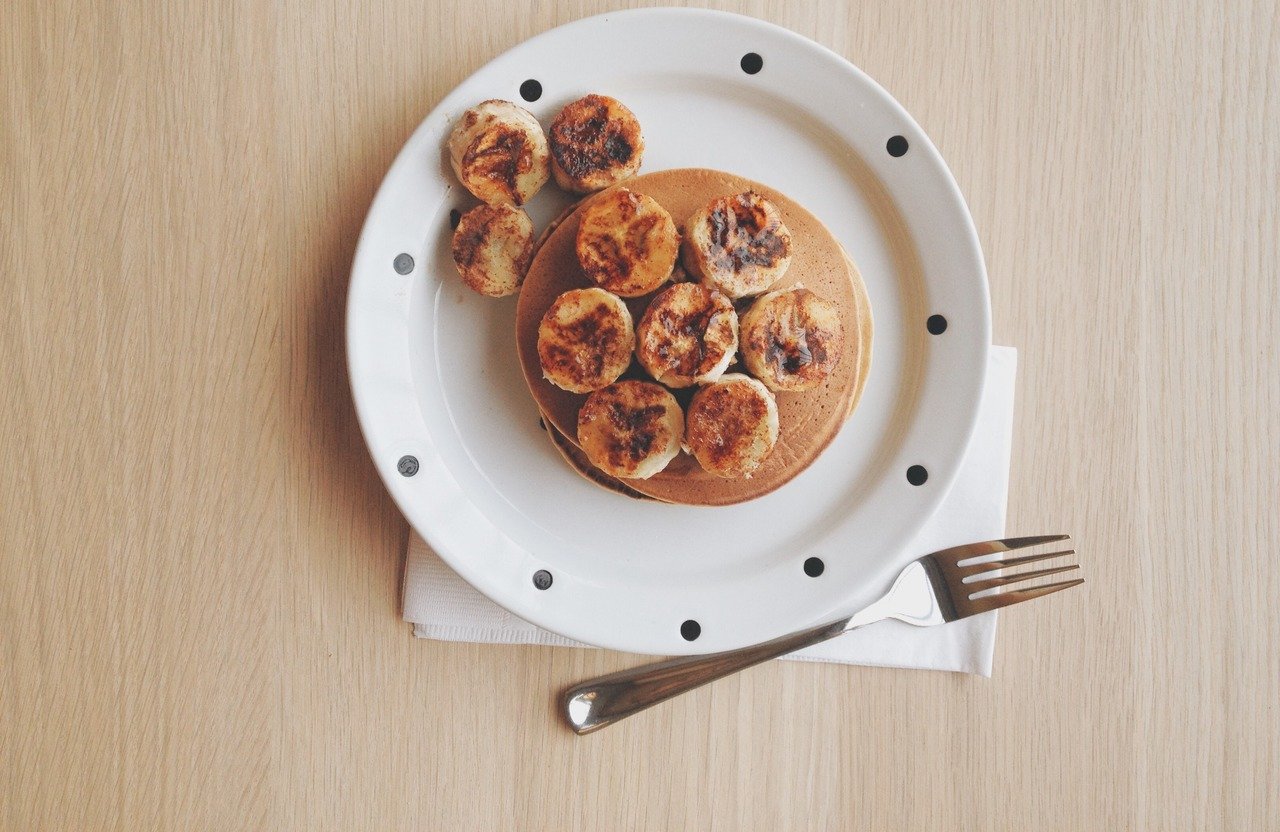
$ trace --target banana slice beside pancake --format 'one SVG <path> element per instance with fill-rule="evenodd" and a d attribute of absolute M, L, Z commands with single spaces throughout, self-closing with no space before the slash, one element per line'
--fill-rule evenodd
<path fill-rule="evenodd" d="M 686 222 L 683 261 L 686 270 L 703 283 L 735 300 L 763 293 L 784 275 L 791 262 L 792 236 L 777 208 L 760 193 L 749 190 L 734 195 L 717 197 L 693 214 Z"/>
<path fill-rule="evenodd" d="M 584 194 L 604 189 L 634 175 L 640 167 L 644 149 L 644 142 L 639 123 L 634 114 L 616 99 L 595 94 L 590 94 L 565 106 L 551 123 L 550 133 L 551 171 L 558 186 L 570 192 Z"/>
<path fill-rule="evenodd" d="M 823 383 L 839 362 L 844 346 L 844 330 L 837 305 L 800 285 L 768 293 L 757 299 L 743 316 L 741 322 L 741 346 L 745 368 L 772 390 L 798 392 L 812 389 Z"/>
<path fill-rule="evenodd" d="M 610 385 L 592 393 L 583 404 L 577 419 L 578 445 L 596 468 L 613 477 L 632 479 L 647 479 L 660 472 L 679 454 L 684 431 L 684 414 L 674 396 L 660 385 L 647 381 L 629 380 Z"/>
<path fill-rule="evenodd" d="M 451 254 L 460 276 L 466 285 L 478 293 L 493 297 L 501 297 L 515 293 L 523 281 L 534 252 L 534 228 L 531 220 L 523 210 L 504 204 L 481 204 L 462 215 L 452 238 Z"/>
<path fill-rule="evenodd" d="M 523 205 L 547 182 L 550 173 L 548 140 L 539 122 L 531 113 L 509 101 L 490 99 L 466 111 L 452 130 L 448 142 L 451 167 L 465 188 L 484 203 Z"/>

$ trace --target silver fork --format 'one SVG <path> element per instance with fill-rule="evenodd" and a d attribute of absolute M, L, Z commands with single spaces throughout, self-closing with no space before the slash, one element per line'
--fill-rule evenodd
<path fill-rule="evenodd" d="M 1082 584 L 1083 578 L 983 595 L 983 591 L 1078 569 L 1077 563 L 985 578 L 988 573 L 1076 553 L 1069 549 L 1005 559 L 972 562 L 974 558 L 1071 539 L 1066 534 L 987 541 L 948 548 L 917 559 L 904 568 L 885 595 L 852 616 L 746 648 L 707 655 L 674 658 L 606 675 L 569 688 L 562 697 L 563 712 L 575 733 L 587 734 L 693 689 L 771 659 L 835 638 L 856 628 L 891 617 L 915 626 L 931 626 L 1008 606 Z"/>

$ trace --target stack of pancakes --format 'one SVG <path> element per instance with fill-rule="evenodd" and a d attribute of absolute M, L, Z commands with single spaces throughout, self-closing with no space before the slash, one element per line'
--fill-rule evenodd
<path fill-rule="evenodd" d="M 768 291 L 801 285 L 836 304 L 845 330 L 842 355 L 832 374 L 817 388 L 802 392 L 776 393 L 780 430 L 777 446 L 750 478 L 726 479 L 708 473 L 688 454 L 682 452 L 660 473 L 647 480 L 619 480 L 595 468 L 576 443 L 578 412 L 588 396 L 559 389 L 544 378 L 537 347 L 539 322 L 557 297 L 565 291 L 597 285 L 581 269 L 574 246 L 582 207 L 600 195 L 586 197 L 558 219 L 544 234 L 520 291 L 517 313 L 517 344 L 524 375 L 553 442 L 572 467 L 597 484 L 630 496 L 691 505 L 725 505 L 747 501 L 771 492 L 805 470 L 828 445 L 855 408 L 866 381 L 871 358 L 872 318 L 865 288 L 857 268 L 836 239 L 819 219 L 782 193 L 742 177 L 710 169 L 676 169 L 642 175 L 617 186 L 650 197 L 664 207 L 678 223 L 715 198 L 751 190 L 776 205 L 792 235 L 792 259 L 789 269 Z M 639 320 L 655 293 L 625 300 L 634 320 Z M 695 388 L 672 391 L 685 409 Z M 622 377 L 648 379 L 637 362 Z M 737 362 L 728 372 L 743 371 Z M 738 305 L 744 311 L 751 298 Z"/>

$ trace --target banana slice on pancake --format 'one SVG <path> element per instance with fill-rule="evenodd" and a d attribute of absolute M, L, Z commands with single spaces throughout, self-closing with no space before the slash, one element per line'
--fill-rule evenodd
<path fill-rule="evenodd" d="M 678 255 L 680 238 L 669 212 L 651 198 L 620 187 L 590 200 L 583 208 L 575 243 L 576 254 L 583 271 L 599 286 L 623 297 L 639 297 L 655 290 L 670 278 Z"/>
<path fill-rule="evenodd" d="M 538 329 L 537 350 L 544 377 L 557 387 L 573 393 L 588 393 L 613 383 L 630 365 L 634 344 L 633 322 L 629 310 L 620 298 L 599 288 L 569 290 L 558 296 L 544 315 Z"/>
<path fill-rule="evenodd" d="M 680 451 L 684 430 L 684 415 L 674 396 L 659 384 L 629 379 L 592 392 L 578 413 L 577 423 L 578 444 L 591 463 L 606 474 L 623 479 L 647 479 L 663 470 Z"/>
<path fill-rule="evenodd" d="M 720 380 L 701 388 L 690 402 L 686 419 L 685 446 L 706 472 L 724 478 L 749 478 L 761 465 L 773 450 L 777 442 L 780 428 L 777 406 L 773 395 L 761 382 L 746 375 L 734 373 L 723 376 Z"/>
<path fill-rule="evenodd" d="M 767 293 L 757 299 L 742 317 L 740 337 L 743 361 L 749 371 L 773 391 L 799 392 L 813 389 L 824 382 L 838 364 L 844 348 L 844 329 L 837 305 L 802 286 Z"/>
<path fill-rule="evenodd" d="M 697 212 L 686 222 L 683 261 L 686 270 L 704 284 L 735 300 L 761 294 L 783 276 L 791 262 L 792 236 L 775 205 L 753 190 L 732 195 L 717 197 Z"/>
<path fill-rule="evenodd" d="M 546 183 L 550 174 L 549 143 L 541 125 L 531 113 L 509 101 L 490 99 L 468 110 L 454 127 L 447 142 L 452 167 L 463 187 L 485 203 L 523 205 Z"/>
<path fill-rule="evenodd" d="M 640 320 L 636 332 L 636 356 L 642 366 L 656 381 L 673 388 L 683 388 L 718 380 L 733 361 L 738 347 L 738 320 L 732 302 L 720 292 L 696 283 L 679 283 L 669 287 L 653 298 Z"/>
<path fill-rule="evenodd" d="M 491 205 L 481 204 L 462 215 L 452 238 L 451 253 L 458 271 L 465 284 L 478 293 L 493 297 L 501 297 L 515 293 L 523 281 L 534 252 L 534 228 L 531 220 L 523 210 L 504 204 Z"/>
<path fill-rule="evenodd" d="M 558 186 L 570 192 L 584 194 L 604 189 L 634 175 L 640 167 L 644 149 L 644 142 L 639 123 L 634 114 L 617 100 L 606 96 L 590 94 L 565 106 L 551 123 L 550 131 L 551 171 Z"/>

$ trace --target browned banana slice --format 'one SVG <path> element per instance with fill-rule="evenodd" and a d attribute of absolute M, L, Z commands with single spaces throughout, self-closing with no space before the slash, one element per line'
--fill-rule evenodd
<path fill-rule="evenodd" d="M 686 224 L 683 263 L 688 272 L 701 282 L 736 300 L 764 292 L 786 272 L 791 260 L 791 235 L 774 205 L 752 190 L 734 195 L 716 198 L 692 216 Z"/>
<path fill-rule="evenodd" d="M 465 284 L 482 295 L 500 297 L 515 293 L 521 285 L 533 254 L 534 227 L 525 211 L 504 204 L 494 205 L 481 204 L 462 216 L 452 238 L 451 255 Z"/>
<path fill-rule="evenodd" d="M 578 260 L 585 273 L 598 285 L 623 297 L 637 297 L 654 291 L 671 276 L 679 252 L 679 237 L 674 222 L 666 210 L 649 197 L 618 188 L 591 200 L 583 209 L 575 244 Z"/>
<path fill-rule="evenodd" d="M 613 383 L 629 367 L 634 346 L 633 322 L 629 310 L 620 298 L 600 288 L 573 289 L 558 296 L 541 320 L 538 332 L 537 350 L 544 376 L 551 383 L 569 392 L 586 393 Z"/>
<path fill-rule="evenodd" d="M 489 204 L 525 204 L 549 179 L 549 145 L 542 127 L 532 114 L 511 102 L 493 99 L 483 102 L 467 111 L 455 126 L 448 140 L 448 146 L 452 168 L 463 186 L 476 197 Z"/>
<path fill-rule="evenodd" d="M 686 422 L 685 445 L 705 470 L 714 475 L 726 478 L 747 478 L 759 467 L 773 450 L 779 436 L 779 421 L 777 407 L 772 393 L 757 380 L 737 373 L 723 376 L 719 381 L 701 388 L 690 402 Z"/>
<path fill-rule="evenodd" d="M 656 381 L 675 389 L 718 380 L 733 361 L 738 345 L 738 321 L 733 305 L 723 294 L 696 283 L 680 283 L 667 288 L 652 300 L 638 324 L 636 334 L 636 354 L 640 363 Z"/>
<path fill-rule="evenodd" d="M 659 385 L 646 381 L 629 380 L 610 385 L 591 394 L 579 411 L 577 423 L 578 443 L 593 465 L 611 476 L 630 479 L 646 479 L 661 471 L 680 452 L 685 420 L 679 404 L 671 393 Z"/>
<path fill-rule="evenodd" d="M 588 193 L 606 188 L 634 175 L 640 167 L 644 145 L 639 123 L 631 111 L 615 99 L 605 96 L 590 94 L 565 106 L 552 122 L 550 132 L 551 170 L 556 182 L 561 188 L 574 193 Z"/>
<path fill-rule="evenodd" d="M 756 300 L 742 318 L 740 335 L 744 363 L 748 370 L 772 390 L 795 392 L 813 389 L 827 379 L 839 361 L 844 346 L 844 330 L 836 304 L 803 287 L 794 287 L 769 293 Z"/>

